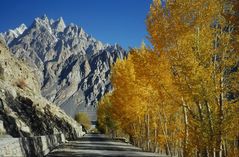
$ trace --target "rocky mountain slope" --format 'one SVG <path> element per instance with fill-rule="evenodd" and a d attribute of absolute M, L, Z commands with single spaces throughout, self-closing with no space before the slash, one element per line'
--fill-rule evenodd
<path fill-rule="evenodd" d="M 81 126 L 58 107 L 47 100 L 41 96 L 40 84 L 36 78 L 36 75 L 30 67 L 26 66 L 24 62 L 19 60 L 12 56 L 9 50 L 2 40 L 0 40 L 0 124 L 4 124 L 0 128 L 0 133 L 6 132 L 14 137 L 25 137 L 37 135 L 46 135 L 58 133 L 64 133 L 68 139 L 72 139 L 76 138 L 79 134 L 83 133 Z"/>
<path fill-rule="evenodd" d="M 30 27 L 28 29 L 23 23 L 20 27 L 1 34 L 1 35 L 5 40 L 14 55 L 26 62 L 34 69 L 34 72 L 38 77 L 39 82 L 41 82 L 41 92 L 44 97 L 58 105 L 69 115 L 74 116 L 76 112 L 82 111 L 86 111 L 94 114 L 96 105 L 98 101 L 106 92 L 111 90 L 110 77 L 110 66 L 115 62 L 117 58 L 123 58 L 126 54 L 125 50 L 116 44 L 112 46 L 98 41 L 86 33 L 82 28 L 72 24 L 66 26 L 62 18 L 56 20 L 50 19 L 46 16 L 40 18 L 36 18 Z"/>

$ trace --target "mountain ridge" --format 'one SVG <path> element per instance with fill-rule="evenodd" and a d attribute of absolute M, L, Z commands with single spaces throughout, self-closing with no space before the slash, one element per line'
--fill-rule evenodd
<path fill-rule="evenodd" d="M 2 35 L 14 55 L 24 61 L 33 68 L 37 76 L 39 76 L 39 80 L 41 88 L 41 92 L 44 97 L 60 106 L 69 115 L 73 116 L 77 113 L 75 112 L 84 111 L 95 113 L 97 101 L 106 93 L 111 90 L 110 77 L 110 66 L 118 59 L 122 59 L 128 54 L 123 48 L 118 45 L 111 45 L 102 43 L 86 33 L 83 29 L 74 24 L 66 25 L 62 17 L 61 17 L 56 20 L 50 19 L 45 15 L 44 16 L 35 18 L 31 26 L 25 29 L 22 33 L 17 36 L 6 36 L 8 33 L 2 33 Z M 93 114 L 93 119 L 96 119 Z"/>

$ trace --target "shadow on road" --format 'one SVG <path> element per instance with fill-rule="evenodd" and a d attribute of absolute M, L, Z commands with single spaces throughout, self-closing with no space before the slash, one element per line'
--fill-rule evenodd
<path fill-rule="evenodd" d="M 101 134 L 88 134 L 83 137 L 79 139 L 76 141 L 71 141 L 62 145 L 61 145 L 55 149 L 49 154 L 48 153 L 47 157 L 107 157 L 105 156 L 110 157 L 110 156 L 115 157 L 153 157 L 160 156 L 160 155 L 159 154 L 144 152 L 139 148 L 133 146 L 127 143 L 112 141 L 112 139 L 105 136 Z M 165 156 L 161 156 L 162 157 L 167 157 Z"/>

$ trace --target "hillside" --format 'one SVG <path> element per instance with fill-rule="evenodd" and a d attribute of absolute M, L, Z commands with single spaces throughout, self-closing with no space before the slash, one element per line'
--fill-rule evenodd
<path fill-rule="evenodd" d="M 26 137 L 40 135 L 49 135 L 59 133 L 64 133 L 68 139 L 73 139 L 79 136 L 79 134 L 82 134 L 82 129 L 80 125 L 75 121 L 64 113 L 61 109 L 47 100 L 41 96 L 40 84 L 36 78 L 37 77 L 32 68 L 28 67 L 24 62 L 19 60 L 12 56 L 7 47 L 4 43 L 4 41 L 0 40 L 0 124 L 4 124 L 0 128 L 0 133 L 9 134 L 14 137 Z"/>

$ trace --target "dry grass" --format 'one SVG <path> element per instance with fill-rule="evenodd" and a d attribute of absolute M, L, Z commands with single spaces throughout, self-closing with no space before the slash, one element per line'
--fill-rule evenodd
<path fill-rule="evenodd" d="M 13 112 L 11 110 L 9 107 L 5 107 L 4 110 L 4 111 L 7 115 Z"/>
<path fill-rule="evenodd" d="M 17 81 L 16 81 L 15 85 L 19 88 L 24 89 L 28 87 L 25 80 L 21 79 Z"/>

